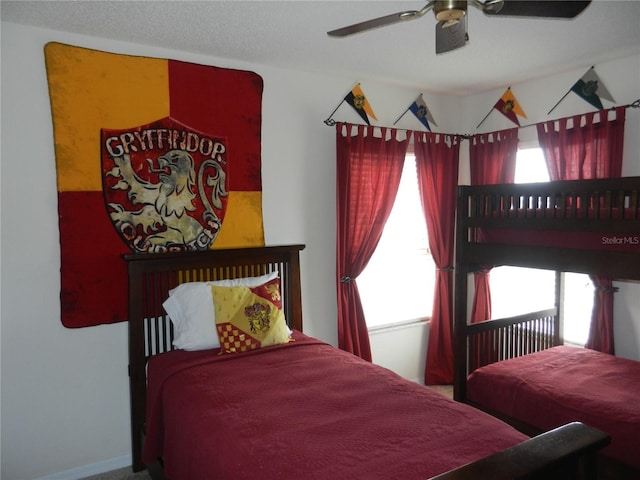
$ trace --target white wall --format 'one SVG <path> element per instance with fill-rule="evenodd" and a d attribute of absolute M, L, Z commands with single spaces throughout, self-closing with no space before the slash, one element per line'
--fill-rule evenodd
<path fill-rule="evenodd" d="M 53 137 L 43 53 L 45 42 L 56 41 L 123 54 L 151 56 L 254 71 L 264 78 L 262 147 L 264 224 L 267 244 L 304 243 L 308 246 L 302 255 L 302 276 L 305 331 L 330 343 L 337 345 L 335 293 L 335 179 L 334 130 L 322 123 L 353 85 L 360 81 L 381 124 L 391 125 L 422 89 L 366 82 L 362 79 L 320 76 L 154 48 L 5 23 L 1 23 L 2 93 L 1 198 L 2 202 L 1 257 L 1 358 L 2 456 L 0 476 L 6 480 L 47 478 L 76 478 L 130 463 L 126 324 L 118 324 L 71 330 L 61 326 L 59 300 L 59 246 Z M 441 131 L 469 133 L 502 92 L 462 99 L 439 97 L 423 92 Z M 628 82 L 621 85 L 605 80 L 614 97 L 623 90 L 628 98 L 638 83 L 637 57 L 634 70 L 619 63 L 610 71 Z M 404 370 L 386 344 L 375 339 L 373 355 L 377 362 Z M 624 286 L 626 309 L 637 316 L 638 285 Z M 348 106 L 341 107 L 333 118 L 358 123 L 359 119 Z M 575 72 L 549 82 L 550 92 L 573 81 Z M 628 157 L 636 164 L 626 174 L 640 174 L 637 164 L 640 149 L 635 142 Z M 408 114 L 397 126 L 401 128 L 420 128 Z M 402 348 L 407 340 L 396 331 L 392 343 Z M 533 102 L 514 90 L 526 111 Z M 634 128 L 638 132 L 638 112 L 629 112 Z M 638 352 L 637 327 L 630 351 Z M 589 106 L 580 104 L 572 107 L 582 113 Z M 422 373 L 408 372 L 408 378 L 421 378 Z M 424 358 L 425 342 L 416 354 Z M 406 334 L 415 338 L 415 330 L 405 329 Z M 529 85 L 530 92 L 538 91 L 534 83 Z M 618 97 L 620 103 L 636 99 Z M 468 122 L 460 126 L 460 113 Z"/>
<path fill-rule="evenodd" d="M 373 363 L 381 365 L 395 372 L 412 381 L 423 384 L 426 364 L 426 359 L 429 329 L 429 321 L 421 322 L 371 331 L 369 335 Z"/>

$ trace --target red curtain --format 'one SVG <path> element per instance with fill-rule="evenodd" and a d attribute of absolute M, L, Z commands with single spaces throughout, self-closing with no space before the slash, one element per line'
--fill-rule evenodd
<path fill-rule="evenodd" d="M 453 380 L 453 270 L 456 199 L 459 163 L 459 138 L 455 136 L 422 132 L 416 132 L 414 138 L 418 181 L 422 206 L 426 221 L 430 247 L 437 270 L 435 286 L 433 310 L 430 325 L 425 375 L 425 384 L 451 384 Z"/>
<path fill-rule="evenodd" d="M 537 128 L 539 143 L 544 152 L 551 180 L 571 180 L 620 177 L 622 169 L 622 158 L 626 109 L 618 106 L 615 110 L 615 118 L 609 120 L 607 110 L 585 114 L 537 124 Z M 594 122 L 597 113 L 599 122 Z"/>
<path fill-rule="evenodd" d="M 471 323 L 477 323 L 491 318 L 492 312 L 492 303 L 490 287 L 490 272 L 492 267 L 486 267 L 481 270 L 474 272 L 474 294 L 471 315 Z"/>
<path fill-rule="evenodd" d="M 392 129 L 337 123 L 336 128 L 337 170 L 337 287 L 338 313 L 338 335 L 339 347 L 371 362 L 371 353 L 367 327 L 356 282 L 354 281 L 366 266 L 378 243 L 397 194 L 409 139 L 399 140 L 400 131 Z M 374 131 L 381 131 L 381 136 L 374 136 Z"/>
<path fill-rule="evenodd" d="M 611 354 L 615 354 L 613 328 L 613 312 L 614 292 L 618 290 L 614 286 L 613 288 L 611 279 L 594 275 L 589 276 L 593 282 L 595 287 L 593 312 L 592 316 L 588 340 L 585 346 L 591 349 Z"/>
<path fill-rule="evenodd" d="M 507 183 L 514 183 L 518 140 L 518 128 L 514 128 L 506 130 L 473 136 L 470 141 L 470 163 L 471 185 L 477 185 Z M 492 266 L 487 266 L 484 270 L 474 273 L 474 295 L 471 319 L 472 323 L 483 321 L 491 318 L 490 270 Z"/>
<path fill-rule="evenodd" d="M 625 107 L 616 107 L 614 119 L 609 119 L 609 111 L 605 110 L 543 123 L 537 125 L 539 142 L 544 152 L 551 180 L 572 180 L 621 177 L 626 111 Z M 589 338 L 586 347 L 614 355 L 613 318 L 613 292 L 610 279 L 590 276 L 596 286 Z M 597 113 L 599 122 L 594 121 Z"/>

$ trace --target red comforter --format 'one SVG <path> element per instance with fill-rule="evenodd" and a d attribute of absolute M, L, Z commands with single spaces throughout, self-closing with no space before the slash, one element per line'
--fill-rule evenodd
<path fill-rule="evenodd" d="M 163 457 L 166 475 L 173 480 L 248 479 L 377 479 L 425 479 L 521 442 L 527 438 L 504 423 L 467 405 L 457 403 L 421 385 L 405 380 L 394 373 L 295 331 L 295 342 L 239 354 L 218 355 L 218 350 L 194 352 L 175 351 L 152 357 L 148 367 L 147 435 L 142 459 L 150 465 Z"/>
<path fill-rule="evenodd" d="M 640 469 L 640 363 L 587 349 L 565 346 L 559 346 L 547 350 L 488 365 L 473 372 L 468 379 L 467 388 L 468 400 L 490 411 L 511 417 L 543 430 L 547 430 L 571 421 L 579 421 L 607 432 L 612 438 L 611 444 L 601 453 Z"/>

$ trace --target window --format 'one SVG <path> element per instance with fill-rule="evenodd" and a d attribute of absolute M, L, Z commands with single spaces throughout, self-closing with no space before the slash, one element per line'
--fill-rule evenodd
<path fill-rule="evenodd" d="M 490 276 L 490 286 L 492 294 L 492 317 L 500 318 L 552 307 L 554 303 L 555 293 L 555 272 L 543 270 L 514 267 L 497 267 L 492 269 Z M 563 273 L 564 296 L 562 300 L 564 320 L 564 329 L 563 336 L 566 343 L 585 345 L 588 337 L 593 301 L 594 287 L 587 274 Z M 542 150 L 536 147 L 519 149 L 516 162 L 515 183 L 548 182 L 549 178 Z M 530 287 L 522 288 L 523 284 Z M 534 289 L 529 286 L 536 285 Z"/>
<path fill-rule="evenodd" d="M 356 279 L 368 327 L 377 328 L 421 320 L 431 316 L 435 278 L 435 265 L 428 249 L 427 229 L 421 205 L 418 186 L 415 158 L 414 154 L 407 154 L 405 161 L 397 196 L 380 241 L 366 268 Z"/>
<path fill-rule="evenodd" d="M 564 293 L 563 304 L 564 326 L 564 337 L 565 343 L 571 343 L 579 345 L 585 345 L 588 339 L 593 306 L 594 290 L 594 286 L 588 275 L 584 274 L 567 272 L 563 274 L 564 280 Z"/>

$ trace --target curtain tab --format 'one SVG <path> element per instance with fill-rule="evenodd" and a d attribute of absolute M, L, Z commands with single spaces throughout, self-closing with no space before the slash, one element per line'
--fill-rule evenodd
<path fill-rule="evenodd" d="M 603 286 L 598 286 L 594 288 L 598 291 L 601 291 L 607 293 L 615 293 L 619 291 L 619 288 L 617 287 L 602 285 Z"/>

